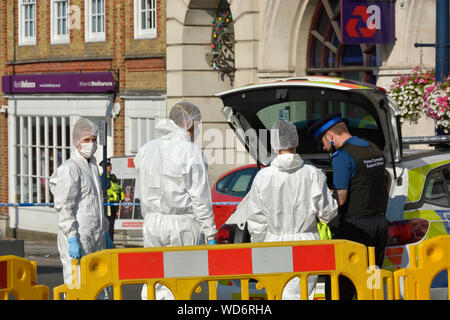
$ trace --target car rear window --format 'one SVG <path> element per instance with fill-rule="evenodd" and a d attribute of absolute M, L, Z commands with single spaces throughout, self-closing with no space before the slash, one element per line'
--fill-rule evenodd
<path fill-rule="evenodd" d="M 296 150 L 301 154 L 322 152 L 312 138 L 306 131 L 311 124 L 328 114 L 336 112 L 341 112 L 344 120 L 347 124 L 351 133 L 361 138 L 365 138 L 380 146 L 384 143 L 376 121 L 372 115 L 366 110 L 355 104 L 343 101 L 289 101 L 266 106 L 256 113 L 257 117 L 266 129 L 270 130 L 278 120 L 287 120 L 293 123 L 297 128 L 299 135 L 299 150 Z"/>
<path fill-rule="evenodd" d="M 299 146 L 296 152 L 306 159 L 323 159 L 327 158 L 326 152 L 320 150 L 312 135 L 307 132 L 307 128 L 325 115 L 336 112 L 341 112 L 350 129 L 351 134 L 372 142 L 382 150 L 385 150 L 385 140 L 381 125 L 379 101 L 383 101 L 385 95 L 371 89 L 351 90 L 346 91 L 323 87 L 297 86 L 288 86 L 278 87 L 274 85 L 273 87 L 257 88 L 243 92 L 235 92 L 222 98 L 224 105 L 233 109 L 233 113 L 244 131 L 240 133 L 241 139 L 245 139 L 246 146 L 254 158 L 259 160 L 263 165 L 268 165 L 272 159 L 269 131 L 277 120 L 284 119 L 293 122 L 297 126 L 299 137 Z"/>

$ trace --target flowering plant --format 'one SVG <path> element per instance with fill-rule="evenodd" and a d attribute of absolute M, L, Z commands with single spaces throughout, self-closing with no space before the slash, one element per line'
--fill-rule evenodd
<path fill-rule="evenodd" d="M 417 122 L 421 115 L 424 114 L 428 117 L 434 120 L 437 126 L 441 126 L 446 131 L 450 130 L 450 108 L 449 104 L 450 84 L 450 76 L 443 82 L 436 82 L 434 71 L 423 71 L 420 67 L 416 67 L 411 74 L 399 74 L 393 81 L 389 94 L 397 103 L 399 108 L 400 118 L 402 122 L 408 120 L 414 123 Z"/>
<path fill-rule="evenodd" d="M 450 86 L 450 76 L 448 76 L 445 82 L 435 82 L 431 85 L 427 86 L 425 95 L 423 98 L 423 103 L 422 107 L 428 117 L 435 120 L 437 126 L 441 126 L 448 134 L 450 130 L 450 108 L 449 104 Z"/>

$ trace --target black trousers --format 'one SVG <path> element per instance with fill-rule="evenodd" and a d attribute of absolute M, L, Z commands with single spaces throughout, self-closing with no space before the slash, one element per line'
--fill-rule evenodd
<path fill-rule="evenodd" d="M 107 212 L 106 217 L 108 219 L 109 223 L 109 228 L 108 230 L 111 240 L 115 241 L 114 240 L 114 228 L 115 220 L 117 215 L 118 209 L 119 211 L 119 206 L 109 206 L 110 209 L 107 208 Z M 108 214 L 109 212 L 110 214 L 110 215 Z"/>
<path fill-rule="evenodd" d="M 376 216 L 366 217 L 346 217 L 332 224 L 333 239 L 343 239 L 353 241 L 375 248 L 375 262 L 378 267 L 381 268 L 383 264 L 388 235 L 388 223 L 384 213 Z M 352 283 L 347 277 L 339 276 L 339 287 L 340 299 L 345 300 L 351 300 L 356 292 Z M 326 300 L 331 298 L 331 292 L 330 280 L 328 276 L 325 283 L 326 287 Z"/>

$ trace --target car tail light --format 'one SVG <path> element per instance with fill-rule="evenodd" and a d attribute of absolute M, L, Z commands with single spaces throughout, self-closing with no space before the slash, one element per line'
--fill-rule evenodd
<path fill-rule="evenodd" d="M 230 243 L 230 230 L 228 226 L 227 225 L 223 225 L 219 228 L 218 235 L 218 243 L 221 244 L 226 244 Z"/>
<path fill-rule="evenodd" d="M 412 219 L 393 222 L 389 222 L 388 233 L 388 237 L 387 246 L 391 246 L 404 245 L 418 242 L 423 239 L 426 234 L 428 230 L 429 225 L 429 221 L 423 219 L 417 218 Z"/>

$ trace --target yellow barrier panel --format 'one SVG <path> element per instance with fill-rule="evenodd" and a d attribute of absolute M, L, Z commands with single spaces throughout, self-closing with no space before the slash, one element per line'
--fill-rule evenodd
<path fill-rule="evenodd" d="M 20 257 L 9 255 L 0 257 L 0 300 L 8 300 L 11 294 L 17 300 L 49 300 L 49 287 L 41 285 L 36 285 L 37 279 L 37 272 L 36 263 Z"/>
<path fill-rule="evenodd" d="M 105 287 L 113 287 L 115 300 L 123 299 L 122 286 L 128 284 L 147 284 L 147 298 L 156 299 L 155 286 L 158 283 L 168 287 L 176 299 L 190 299 L 201 283 L 208 282 L 209 299 L 217 299 L 217 280 L 241 280 L 241 299 L 249 299 L 248 283 L 251 279 L 256 280 L 258 289 L 265 288 L 268 299 L 281 299 L 284 286 L 295 276 L 300 278 L 301 299 L 308 299 L 307 278 L 312 275 L 329 275 L 331 279 L 331 299 L 339 299 L 338 277 L 342 275 L 348 277 L 355 286 L 358 299 L 366 300 L 383 299 L 383 279 L 387 282 L 387 293 L 393 292 L 392 274 L 388 271 L 375 268 L 368 263 L 374 263 L 373 247 L 370 251 L 370 259 L 367 248 L 359 243 L 343 240 L 332 240 L 328 241 L 301 241 L 202 246 L 150 248 L 116 249 L 105 250 L 85 256 L 81 259 L 81 280 L 79 284 L 63 285 L 54 288 L 54 299 L 60 299 L 62 294 L 69 300 L 81 299 L 86 300 L 95 299 Z M 393 294 L 388 294 L 388 299 L 393 297 Z"/>
<path fill-rule="evenodd" d="M 400 299 L 400 278 L 404 279 L 404 299 L 409 300 L 430 300 L 430 290 L 432 282 L 436 275 L 446 270 L 448 275 L 448 283 L 450 283 L 450 235 L 438 236 L 415 245 L 410 246 L 410 267 L 398 270 L 394 272 L 394 287 L 395 299 Z M 416 259 L 416 251 L 419 253 Z M 448 295 L 450 299 L 450 288 Z"/>

